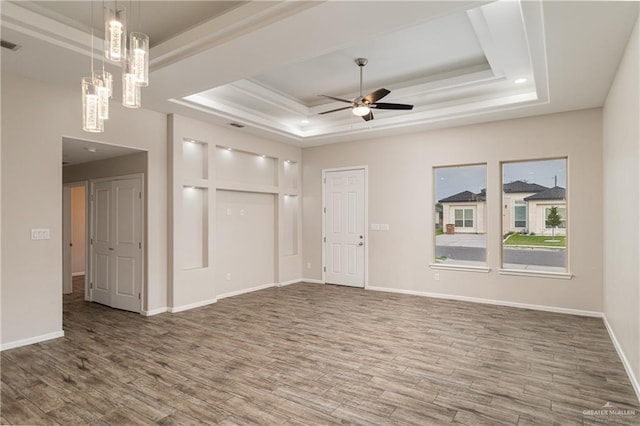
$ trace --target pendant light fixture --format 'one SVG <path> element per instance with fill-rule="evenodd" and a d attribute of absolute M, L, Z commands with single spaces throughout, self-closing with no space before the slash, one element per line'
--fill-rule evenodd
<path fill-rule="evenodd" d="M 81 82 L 82 92 L 83 126 L 83 130 L 89 132 L 104 132 L 104 119 L 108 117 L 108 93 L 102 80 L 98 79 L 94 71 L 94 41 L 93 18 L 93 2 L 91 2 L 91 76 L 82 78 Z"/>
<path fill-rule="evenodd" d="M 102 70 L 94 71 L 94 53 L 93 0 L 91 0 L 91 77 L 84 77 L 82 83 L 83 130 L 90 132 L 104 132 L 104 120 L 109 119 L 109 101 L 113 96 L 114 92 L 113 75 L 105 70 L 105 59 L 122 64 L 122 105 L 128 108 L 141 108 L 141 87 L 149 86 L 149 36 L 140 32 L 132 32 L 127 38 L 126 25 L 126 12 L 123 6 L 114 1 L 113 7 L 105 6 L 105 0 L 102 0 L 103 18 L 105 25 L 104 53 L 102 61 Z M 137 22 L 140 23 L 140 0 L 138 0 L 138 11 Z M 129 11 L 133 10 L 129 1 Z"/>
<path fill-rule="evenodd" d="M 123 96 L 122 105 L 128 108 L 141 108 L 141 91 L 140 87 L 137 83 L 137 78 L 135 72 L 133 63 L 129 60 L 126 60 L 123 65 L 123 74 L 122 78 L 123 90 Z"/>
<path fill-rule="evenodd" d="M 106 58 L 115 62 L 123 62 L 126 57 L 126 40 L 125 9 L 118 9 L 118 2 L 116 0 L 113 8 L 107 7 L 104 12 L 106 17 L 105 22 L 105 51 L 104 53 Z"/>
<path fill-rule="evenodd" d="M 131 32 L 129 40 L 130 40 L 129 59 L 132 65 L 132 70 L 136 78 L 136 84 L 141 87 L 147 87 L 149 83 L 148 75 L 149 61 L 149 37 L 145 34 L 138 32 Z"/>

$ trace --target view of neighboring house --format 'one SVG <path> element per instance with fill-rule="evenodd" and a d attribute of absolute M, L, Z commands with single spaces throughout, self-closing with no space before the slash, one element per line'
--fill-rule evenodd
<path fill-rule="evenodd" d="M 558 186 L 550 188 L 537 184 L 518 180 L 503 185 L 502 203 L 503 207 L 503 235 L 512 232 L 524 232 L 542 235 L 554 235 L 554 230 L 546 224 L 551 207 L 557 207 L 562 223 L 555 231 L 555 235 L 566 235 L 566 189 Z M 480 193 L 476 194 L 470 191 L 464 191 L 437 201 L 442 205 L 442 214 L 444 225 L 451 224 L 455 225 L 455 233 L 485 233 L 486 189 L 482 189 Z"/>

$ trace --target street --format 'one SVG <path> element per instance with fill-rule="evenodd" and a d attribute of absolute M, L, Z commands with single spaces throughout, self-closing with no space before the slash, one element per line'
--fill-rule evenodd
<path fill-rule="evenodd" d="M 556 267 L 565 267 L 566 261 L 565 250 L 531 249 L 504 248 L 503 264 L 534 265 Z M 486 249 L 481 247 L 447 246 L 436 246 L 436 257 L 444 256 L 448 259 L 470 261 L 486 261 Z"/>

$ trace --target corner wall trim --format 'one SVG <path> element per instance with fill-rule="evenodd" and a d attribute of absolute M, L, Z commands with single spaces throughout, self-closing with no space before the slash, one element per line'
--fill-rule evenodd
<path fill-rule="evenodd" d="M 29 345 L 54 339 L 64 337 L 64 330 L 54 332 L 25 339 L 10 342 L 0 345 L 0 351 L 16 348 L 23 346 Z"/>
<path fill-rule="evenodd" d="M 541 305 L 537 305 L 515 302 L 471 297 L 446 294 L 397 289 L 391 288 L 378 287 L 368 286 L 368 290 L 388 292 L 422 296 L 441 299 L 446 299 L 485 304 L 519 308 L 526 309 L 558 313 L 582 316 L 603 318 L 603 313 L 595 311 L 589 311 L 558 307 Z"/>
<path fill-rule="evenodd" d="M 302 278 L 301 281 L 302 282 L 306 283 L 319 284 L 324 284 L 326 283 L 322 280 L 306 278 Z"/>
<path fill-rule="evenodd" d="M 260 285 L 253 287 L 239 290 L 222 294 L 218 295 L 216 299 L 222 299 L 239 295 L 256 291 L 261 290 L 272 287 L 276 286 L 275 285 L 274 283 L 269 283 L 267 284 Z"/>
<path fill-rule="evenodd" d="M 614 346 L 620 358 L 637 397 L 638 401 L 640 401 L 640 384 L 634 374 L 633 368 L 632 367 L 624 353 L 620 345 L 610 324 L 607 319 L 606 315 L 603 314 L 603 320 L 606 328 L 608 332 Z"/>
<path fill-rule="evenodd" d="M 175 307 L 169 307 L 167 308 L 168 312 L 172 313 L 176 313 L 204 306 L 218 302 L 216 298 L 213 299 L 211 299 L 198 302 L 186 305 L 179 306 Z"/>
<path fill-rule="evenodd" d="M 161 307 L 163 308 L 159 308 L 146 311 L 143 310 L 141 313 L 145 316 L 152 316 L 163 313 L 168 312 L 168 308 L 166 307 Z"/>
<path fill-rule="evenodd" d="M 302 282 L 302 279 L 293 279 L 295 280 L 291 280 L 275 284 L 276 287 L 283 287 L 288 285 L 295 284 Z"/>

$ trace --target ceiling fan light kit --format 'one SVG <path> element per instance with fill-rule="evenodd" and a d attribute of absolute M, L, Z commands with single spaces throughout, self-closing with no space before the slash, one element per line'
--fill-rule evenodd
<path fill-rule="evenodd" d="M 359 96 L 352 101 L 327 95 L 319 95 L 337 101 L 351 104 L 351 107 L 344 107 L 318 113 L 321 115 L 344 110 L 351 109 L 353 115 L 361 117 L 366 121 L 373 120 L 373 116 L 372 109 L 403 110 L 412 110 L 414 105 L 391 103 L 377 103 L 377 101 L 388 95 L 390 91 L 383 88 L 377 90 L 365 96 L 362 95 L 363 68 L 369 61 L 365 58 L 356 58 L 355 62 L 360 69 L 360 77 Z"/>
<path fill-rule="evenodd" d="M 109 119 L 109 101 L 113 96 L 113 76 L 104 69 L 104 58 L 122 65 L 122 105 L 128 108 L 141 108 L 141 87 L 149 86 L 149 37 L 145 34 L 138 32 L 132 32 L 127 37 L 126 19 L 126 13 L 123 8 L 119 9 L 116 0 L 113 7 L 103 7 L 103 19 L 105 23 L 104 56 L 102 63 L 102 70 L 94 71 L 94 63 L 93 0 L 91 0 L 91 77 L 82 78 L 83 130 L 89 132 L 104 132 L 104 120 Z M 140 19 L 140 0 L 138 0 L 138 22 Z"/>

